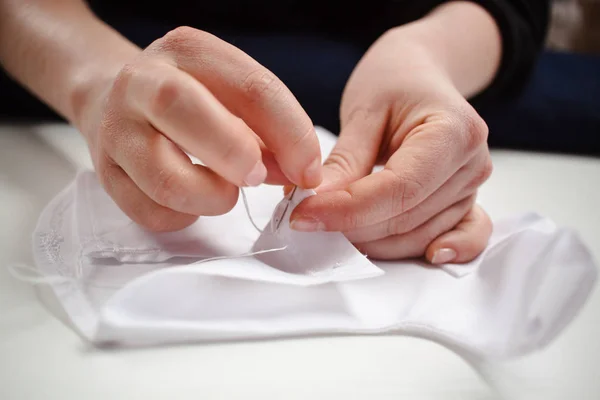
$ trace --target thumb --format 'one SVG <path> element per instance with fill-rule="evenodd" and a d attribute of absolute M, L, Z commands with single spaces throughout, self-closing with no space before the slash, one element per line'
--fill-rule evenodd
<path fill-rule="evenodd" d="M 346 123 L 342 120 L 342 127 L 338 141 L 324 163 L 322 184 L 315 190 L 321 192 L 342 189 L 350 183 L 370 174 L 377 160 L 386 122 L 386 113 L 377 113 L 362 111 L 353 113 Z"/>

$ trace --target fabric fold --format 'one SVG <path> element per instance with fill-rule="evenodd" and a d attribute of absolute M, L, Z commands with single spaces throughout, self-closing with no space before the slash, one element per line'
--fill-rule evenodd
<path fill-rule="evenodd" d="M 330 334 L 412 334 L 450 345 L 483 358 L 503 358 L 521 356 L 546 346 L 560 334 L 583 305 L 594 287 L 597 273 L 590 253 L 575 232 L 559 227 L 548 219 L 531 212 L 494 222 L 494 230 L 487 249 L 472 263 L 434 268 L 417 261 L 373 262 L 356 250 L 340 233 L 300 233 L 289 229 L 289 214 L 298 203 L 315 192 L 297 190 L 287 207 L 281 207 L 281 191 L 270 187 L 253 188 L 247 192 L 254 218 L 265 228 L 261 234 L 248 222 L 241 200 L 229 214 L 200 220 L 187 229 L 173 234 L 150 234 L 133 225 L 110 200 L 91 171 L 84 171 L 42 211 L 34 236 L 34 250 L 37 267 L 43 275 L 73 277 L 71 282 L 52 284 L 54 292 L 76 327 L 91 343 L 131 346 Z M 281 251 L 238 258 L 248 252 L 281 247 Z M 205 261 L 218 255 L 231 258 Z M 281 224 L 271 224 L 272 218 L 281 219 Z"/>

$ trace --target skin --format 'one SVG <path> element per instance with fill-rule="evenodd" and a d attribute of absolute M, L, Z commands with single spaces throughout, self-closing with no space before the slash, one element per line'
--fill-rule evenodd
<path fill-rule="evenodd" d="M 322 164 L 319 145 L 312 122 L 292 94 L 276 76 L 246 54 L 209 33 L 187 27 L 177 28 L 143 50 L 136 47 L 94 16 L 82 0 L 24 1 L 2 0 L 0 12 L 0 37 L 12 39 L 0 41 L 0 60 L 10 74 L 78 127 L 87 140 L 98 177 L 106 190 L 125 213 L 135 222 L 153 231 L 174 231 L 189 225 L 202 215 L 216 215 L 228 212 L 236 203 L 240 186 L 254 186 L 263 183 L 291 183 L 306 188 L 315 188 L 322 181 Z M 205 165 L 193 165 L 186 152 L 202 160 Z"/>
<path fill-rule="evenodd" d="M 373 258 L 392 259 L 424 256 L 433 263 L 470 261 L 483 251 L 491 234 L 491 220 L 475 202 L 477 189 L 492 173 L 492 165 L 487 144 L 487 125 L 465 99 L 486 87 L 494 77 L 500 58 L 500 35 L 492 18 L 480 7 L 471 3 L 456 2 L 443 5 L 421 20 L 395 29 L 385 34 L 372 46 L 353 72 L 345 89 L 340 112 L 342 127 L 339 141 L 325 164 L 324 182 L 317 190 L 318 194 L 302 202 L 292 213 L 292 227 L 305 231 L 342 231 L 361 250 Z M 371 174 L 373 166 L 383 165 L 382 171 Z"/>
<path fill-rule="evenodd" d="M 477 189 L 492 173 L 485 124 L 465 99 L 484 89 L 494 77 L 500 58 L 500 35 L 492 18 L 480 6 L 467 2 L 451 2 L 439 7 L 417 22 L 392 29 L 375 42 L 357 66 L 346 86 L 340 112 L 342 127 L 339 142 L 323 168 L 313 124 L 288 89 L 277 77 L 243 52 L 207 32 L 182 26 L 141 50 L 94 16 L 82 0 L 0 0 L 0 62 L 9 74 L 77 127 L 86 138 L 100 182 L 123 211 L 137 223 L 153 231 L 173 231 L 187 226 L 203 215 L 218 215 L 228 212 L 236 202 L 240 187 L 268 183 L 317 188 L 318 194 L 301 203 L 292 215 L 292 228 L 305 231 L 324 230 L 343 231 L 356 246 L 371 256 L 386 259 L 425 256 L 433 263 L 470 261 L 484 249 L 491 232 L 491 222 L 483 210 L 474 204 Z M 193 165 L 186 153 L 201 159 L 205 165 Z M 370 175 L 373 165 L 383 165 L 383 170 Z"/>

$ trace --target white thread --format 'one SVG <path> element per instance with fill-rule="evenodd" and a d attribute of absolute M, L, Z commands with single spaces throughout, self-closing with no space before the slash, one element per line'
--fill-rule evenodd
<path fill-rule="evenodd" d="M 21 281 L 36 285 L 38 284 L 57 285 L 69 283 L 75 285 L 81 283 L 78 279 L 71 277 L 56 275 L 45 275 L 37 269 L 25 264 L 12 264 L 7 266 L 9 273 L 15 278 Z M 190 265 L 196 265 L 208 262 L 225 259 L 232 259 L 248 257 L 273 252 L 285 250 L 287 245 L 285 247 L 263 250 L 231 256 L 218 256 L 200 260 Z M 109 285 L 105 285 L 100 282 L 88 281 L 85 286 L 98 288 L 117 289 L 123 286 Z"/>
<path fill-rule="evenodd" d="M 201 260 L 197 262 L 193 263 L 194 265 L 206 262 L 225 259 L 232 259 L 248 257 L 273 252 L 285 250 L 287 247 L 287 245 L 282 247 L 278 248 L 262 250 L 254 252 L 246 253 L 240 254 L 242 255 L 226 256 L 219 256 L 213 257 L 206 259 Z"/>
<path fill-rule="evenodd" d="M 240 188 L 241 194 L 242 194 L 242 198 L 247 215 L 251 223 L 256 230 L 260 233 L 264 232 L 263 231 L 262 229 L 258 227 L 251 214 L 247 197 L 244 188 Z"/>

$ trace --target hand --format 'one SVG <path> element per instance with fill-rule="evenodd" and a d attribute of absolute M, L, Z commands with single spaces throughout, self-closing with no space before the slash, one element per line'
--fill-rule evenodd
<path fill-rule="evenodd" d="M 112 198 L 133 221 L 153 231 L 178 230 L 192 223 L 200 216 L 226 213 L 236 204 L 240 186 L 254 186 L 262 183 L 293 184 L 308 188 L 318 186 L 323 178 L 319 144 L 311 121 L 288 89 L 274 75 L 243 52 L 208 33 L 185 27 L 176 29 L 152 44 L 128 65 L 124 66 L 114 81 L 98 90 L 97 100 L 83 111 L 83 125 L 99 180 Z M 192 164 L 186 152 L 200 159 L 205 166 Z"/>
<path fill-rule="evenodd" d="M 341 131 L 338 143 L 325 163 L 323 184 L 316 190 L 318 194 L 303 201 L 292 213 L 292 228 L 304 231 L 322 230 L 343 232 L 362 251 L 373 258 L 392 259 L 425 256 L 432 263 L 465 262 L 479 255 L 486 245 L 491 233 L 491 220 L 475 203 L 477 189 L 491 175 L 492 165 L 487 144 L 487 126 L 453 84 L 448 75 L 427 49 L 406 39 L 401 32 L 391 31 L 379 39 L 368 51 L 355 69 L 346 86 L 341 105 Z M 383 170 L 371 174 L 375 164 L 384 164 Z"/>

